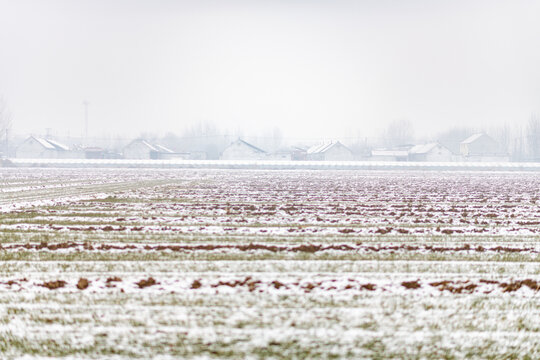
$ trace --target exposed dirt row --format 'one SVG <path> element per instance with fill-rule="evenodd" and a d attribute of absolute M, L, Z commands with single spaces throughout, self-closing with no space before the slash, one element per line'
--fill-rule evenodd
<path fill-rule="evenodd" d="M 487 295 L 498 288 L 504 293 L 511 293 L 523 288 L 527 288 L 536 292 L 540 290 L 540 281 L 529 279 L 502 281 L 486 279 L 480 279 L 476 281 L 468 280 L 441 280 L 426 282 L 415 280 L 404 281 L 398 284 L 384 284 L 366 283 L 355 279 L 339 280 L 335 279 L 314 281 L 260 280 L 247 276 L 239 279 L 211 281 L 200 279 L 193 280 L 187 289 L 183 287 L 182 291 L 205 289 L 216 289 L 224 287 L 233 288 L 244 288 L 251 292 L 256 291 L 263 292 L 269 289 L 300 290 L 307 293 L 317 290 L 330 291 L 334 290 L 341 291 L 351 290 L 372 291 L 378 290 L 383 291 L 392 291 L 391 288 L 402 287 L 408 290 L 417 290 L 425 288 L 435 288 L 442 292 L 446 292 L 454 294 L 470 294 L 480 291 Z M 64 280 L 57 279 L 33 284 L 53 290 L 66 287 L 69 283 Z M 147 277 L 133 283 L 137 288 L 141 289 L 162 284 L 152 277 Z M 105 288 L 114 288 L 121 284 L 129 283 L 118 277 L 112 277 L 105 280 Z M 82 277 L 73 285 L 80 290 L 85 290 L 91 285 L 92 281 Z M 21 286 L 25 283 L 29 283 L 28 279 L 1 281 L 0 285 L 6 285 L 10 287 L 17 285 Z M 177 289 L 168 285 L 167 290 Z"/>
<path fill-rule="evenodd" d="M 437 235 L 451 235 L 484 234 L 494 230 L 488 227 L 466 228 L 442 228 L 439 226 L 432 228 L 428 226 L 410 228 L 386 226 L 388 227 L 382 227 L 364 228 L 360 229 L 352 227 L 338 228 L 335 230 L 341 234 L 375 234 L 379 236 L 386 235 L 394 235 L 398 234 L 403 235 L 416 235 L 430 233 Z M 56 231 L 85 232 L 94 232 L 98 231 L 107 232 L 161 232 L 188 233 L 206 230 L 207 226 L 197 226 L 191 229 L 178 226 L 167 225 L 157 222 L 150 226 L 128 226 L 118 225 L 118 221 L 112 225 L 71 226 L 50 224 L 46 225 L 37 224 L 34 228 L 47 230 L 48 229 Z M 285 228 L 288 233 L 299 233 L 328 231 L 333 228 L 310 223 L 304 219 L 300 219 L 299 222 L 303 223 L 303 226 Z M 540 228 L 535 227 L 535 224 L 521 227 L 509 226 L 504 228 L 505 232 L 512 233 L 526 232 L 531 233 L 540 233 Z M 240 227 L 236 227 L 234 224 L 247 223 L 247 219 L 235 219 L 225 226 L 219 229 L 219 231 L 230 232 L 243 230 L 246 228 Z M 418 221 L 414 224 L 422 223 L 424 225 L 434 224 L 439 225 L 443 224 L 442 222 Z M 269 228 L 261 227 L 258 232 L 263 233 L 267 233 Z M 279 219 L 283 224 L 288 223 L 287 219 Z M 503 227 L 499 224 L 497 224 L 500 230 Z M 33 224 L 26 220 L 25 224 Z M 403 223 L 403 227 L 411 224 Z M 480 225 L 489 225 L 487 223 Z"/>
<path fill-rule="evenodd" d="M 465 244 L 461 246 L 450 247 L 430 245 L 409 245 L 405 244 L 397 245 L 364 245 L 360 243 L 354 245 L 346 244 L 332 244 L 328 245 L 314 244 L 306 244 L 290 246 L 284 245 L 272 245 L 252 243 L 248 244 L 206 244 L 192 245 L 186 244 L 150 245 L 128 244 L 93 244 L 86 242 L 70 242 L 52 243 L 42 242 L 38 243 L 12 244 L 0 245 L 0 251 L 25 250 L 40 250 L 55 251 L 71 249 L 90 251 L 108 251 L 112 250 L 139 251 L 168 251 L 181 252 L 204 251 L 226 250 L 249 251 L 289 252 L 312 253 L 327 251 L 359 251 L 370 252 L 393 251 L 417 251 L 438 253 L 449 252 L 478 252 L 482 253 L 486 252 L 507 253 L 538 253 L 539 251 L 532 247 L 522 248 L 524 247 L 496 246 L 486 247 L 478 245 Z"/>
<path fill-rule="evenodd" d="M 482 284 L 497 285 L 504 292 L 513 292 L 518 290 L 523 287 L 527 287 L 534 291 L 540 291 L 540 282 L 532 279 L 517 280 L 506 282 L 494 280 L 480 279 L 478 284 L 468 280 L 461 281 L 445 280 L 427 283 L 430 286 L 438 288 L 441 291 L 447 291 L 455 294 L 468 293 L 472 293 Z M 420 280 L 415 280 L 411 281 L 405 281 L 400 284 L 407 289 L 418 289 L 422 287 Z"/>

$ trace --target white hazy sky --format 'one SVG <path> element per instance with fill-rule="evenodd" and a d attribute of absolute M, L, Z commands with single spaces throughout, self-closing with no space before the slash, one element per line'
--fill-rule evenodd
<path fill-rule="evenodd" d="M 83 100 L 90 101 L 90 135 L 100 135 L 106 133 L 136 135 L 142 132 L 177 132 L 198 121 L 211 121 L 223 128 L 256 132 L 277 126 L 288 136 L 306 137 L 355 135 L 359 132 L 368 136 L 378 133 L 392 120 L 407 119 L 413 123 L 417 134 L 429 133 L 455 125 L 485 127 L 505 123 L 524 123 L 532 112 L 540 112 L 540 0 L 467 0 L 447 1 L 425 0 L 320 1 L 294 0 L 243 1 L 103 0 L 0 0 L 0 89 L 13 115 L 14 131 L 39 133 L 50 127 L 55 133 L 78 135 L 84 131 Z"/>

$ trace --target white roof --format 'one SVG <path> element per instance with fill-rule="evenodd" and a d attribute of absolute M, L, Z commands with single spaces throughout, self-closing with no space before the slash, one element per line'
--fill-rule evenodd
<path fill-rule="evenodd" d="M 137 140 L 145 146 L 149 148 L 152 151 L 158 151 L 153 145 L 149 143 L 145 140 Z"/>
<path fill-rule="evenodd" d="M 416 145 L 409 150 L 409 153 L 412 154 L 424 154 L 429 153 L 432 149 L 436 148 L 439 144 L 437 143 L 427 143 L 429 144 L 417 145 Z"/>
<path fill-rule="evenodd" d="M 70 150 L 69 149 L 69 147 L 56 141 L 49 139 L 45 140 L 47 141 L 51 144 L 56 148 L 66 151 Z"/>
<path fill-rule="evenodd" d="M 160 145 L 154 145 L 154 146 L 159 152 L 166 153 L 173 153 L 175 152 L 170 149 L 164 146 Z"/>
<path fill-rule="evenodd" d="M 266 151 L 263 150 L 243 140 L 239 138 L 235 143 L 237 143 L 248 147 L 254 151 L 258 153 L 261 153 L 266 154 Z"/>
<path fill-rule="evenodd" d="M 152 144 L 147 141 L 143 139 L 138 139 L 131 142 L 134 143 L 140 143 L 147 147 L 150 151 L 152 151 L 160 153 L 175 153 L 174 151 L 164 146 L 156 144 Z"/>
<path fill-rule="evenodd" d="M 310 154 L 323 153 L 327 151 L 331 148 L 339 143 L 338 141 L 331 141 L 327 143 L 318 144 L 311 147 L 307 150 L 307 153 Z"/>
<path fill-rule="evenodd" d="M 55 149 L 54 145 L 50 144 L 46 139 L 40 138 L 33 138 L 41 145 L 47 149 L 53 150 Z"/>
<path fill-rule="evenodd" d="M 475 141 L 486 134 L 482 133 L 478 133 L 473 135 L 472 135 L 463 141 L 462 144 L 466 144 L 471 143 Z"/>
<path fill-rule="evenodd" d="M 45 148 L 51 150 L 60 150 L 65 151 L 69 150 L 69 147 L 56 141 L 51 140 L 42 138 L 32 137 L 34 139 L 41 145 Z"/>

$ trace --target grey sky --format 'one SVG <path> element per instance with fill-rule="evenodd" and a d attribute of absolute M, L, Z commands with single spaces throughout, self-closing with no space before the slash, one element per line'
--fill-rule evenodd
<path fill-rule="evenodd" d="M 368 136 L 379 133 L 391 120 L 410 119 L 419 135 L 456 125 L 488 126 L 505 122 L 524 123 L 532 112 L 540 112 L 540 1 L 527 0 L 505 1 L 383 1 L 174 1 L 96 0 L 90 1 L 0 0 L 0 89 L 13 114 L 14 131 L 39 133 L 48 127 L 61 134 L 80 135 L 83 130 L 83 99 L 90 102 L 90 135 L 107 133 L 133 135 L 146 131 L 161 133 L 168 131 L 179 132 L 188 125 L 201 120 L 211 121 L 224 128 L 258 132 L 277 126 L 288 136 L 327 137 L 364 133 Z"/>

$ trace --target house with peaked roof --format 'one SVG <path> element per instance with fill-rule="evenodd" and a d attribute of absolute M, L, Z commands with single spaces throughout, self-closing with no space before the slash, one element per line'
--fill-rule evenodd
<path fill-rule="evenodd" d="M 87 159 L 104 159 L 106 154 L 106 150 L 100 147 L 85 147 L 81 149 L 84 151 L 84 157 Z"/>
<path fill-rule="evenodd" d="M 369 160 L 376 161 L 408 161 L 409 157 L 409 150 L 414 147 L 414 145 L 406 144 L 404 145 L 397 146 L 390 148 L 380 148 L 371 150 L 371 159 Z"/>
<path fill-rule="evenodd" d="M 44 159 L 58 159 L 77 158 L 81 158 L 85 155 L 83 154 L 72 150 L 67 146 L 55 140 L 31 136 L 16 148 L 16 157 L 19 158 Z"/>
<path fill-rule="evenodd" d="M 373 149 L 371 152 L 371 161 L 408 161 L 408 150 L 394 149 Z"/>
<path fill-rule="evenodd" d="M 239 139 L 229 145 L 222 153 L 220 159 L 225 160 L 261 160 L 266 158 L 268 153 L 265 151 L 241 139 Z"/>
<path fill-rule="evenodd" d="M 303 161 L 307 160 L 307 149 L 309 148 L 302 146 L 292 146 L 291 151 L 291 160 L 299 161 Z"/>
<path fill-rule="evenodd" d="M 413 146 L 408 152 L 408 157 L 409 161 L 421 161 L 440 162 L 453 161 L 453 154 L 450 150 L 439 143 L 435 143 L 431 143 Z"/>
<path fill-rule="evenodd" d="M 351 150 L 338 141 L 331 141 L 329 142 L 325 142 L 311 147 L 306 151 L 307 160 L 322 161 L 353 161 L 353 154 Z"/>
<path fill-rule="evenodd" d="M 164 146 L 157 144 L 153 144 L 143 139 L 136 139 L 123 148 L 123 152 L 124 158 L 129 159 L 151 159 L 155 160 L 180 159 L 188 159 L 190 154 L 186 153 L 177 153 L 170 149 Z"/>
<path fill-rule="evenodd" d="M 499 143 L 485 133 L 478 133 L 469 137 L 460 143 L 460 153 L 463 159 L 467 161 L 509 161 L 509 155 L 502 147 Z"/>

